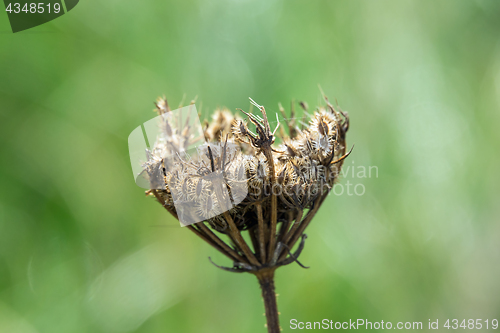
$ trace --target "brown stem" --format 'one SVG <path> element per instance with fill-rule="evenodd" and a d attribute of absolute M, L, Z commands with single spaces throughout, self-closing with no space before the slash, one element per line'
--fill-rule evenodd
<path fill-rule="evenodd" d="M 197 229 L 191 225 L 188 226 L 188 228 L 192 231 L 198 236 L 205 241 L 210 245 L 229 258 L 229 259 L 234 261 L 234 258 L 228 253 L 216 244 L 210 239 L 205 235 Z"/>
<path fill-rule="evenodd" d="M 297 209 L 297 215 L 293 217 L 293 219 L 291 222 L 292 225 L 290 229 L 286 232 L 281 240 L 281 242 L 285 243 L 286 244 L 294 233 L 300 223 L 303 214 L 303 210 L 299 209 Z"/>
<path fill-rule="evenodd" d="M 229 234 L 231 238 L 235 243 L 236 246 L 242 250 L 246 257 L 252 265 L 259 266 L 259 263 L 251 251 L 246 242 L 241 235 L 229 213 L 227 211 L 223 213 L 227 223 L 229 227 Z"/>
<path fill-rule="evenodd" d="M 271 261 L 275 249 L 276 241 L 277 212 L 277 196 L 275 195 L 273 186 L 276 184 L 276 179 L 274 163 L 271 149 L 272 148 L 268 147 L 263 151 L 268 163 L 271 181 L 271 205 L 270 228 L 270 236 L 267 254 L 268 252 L 267 261 L 269 262 Z"/>
<path fill-rule="evenodd" d="M 146 192 L 147 194 L 152 193 L 160 204 L 175 218 L 178 220 L 178 216 L 176 212 L 170 207 L 166 204 L 166 203 L 161 197 L 158 192 L 159 191 L 154 189 Z"/>
<path fill-rule="evenodd" d="M 200 228 L 205 234 L 207 236 L 231 256 L 234 258 L 232 259 L 240 262 L 247 263 L 248 261 L 239 255 L 225 243 L 207 227 L 204 223 L 205 222 L 201 222 L 197 224 Z"/>
<path fill-rule="evenodd" d="M 295 232 L 288 244 L 289 249 L 291 250 L 297 241 L 301 236 L 307 227 L 318 210 L 320 205 L 327 195 L 327 193 L 322 196 L 319 196 L 316 200 L 314 204 L 314 208 L 309 211 L 306 216 L 300 224 L 298 228 Z"/>
<path fill-rule="evenodd" d="M 263 270 L 259 271 L 256 275 L 259 281 L 260 286 L 262 291 L 262 295 L 265 307 L 265 313 L 267 321 L 267 325 L 268 333 L 280 333 L 279 316 L 277 305 L 275 289 L 274 280 L 274 267 L 273 269 Z"/>
<path fill-rule="evenodd" d="M 289 212 L 287 221 L 282 222 L 280 230 L 278 234 L 278 235 L 277 241 L 281 243 L 287 233 L 289 226 L 293 221 L 294 219 L 294 212 Z"/>
<path fill-rule="evenodd" d="M 232 218 L 228 212 L 229 207 L 227 207 L 222 194 L 222 183 L 214 184 L 215 193 L 218 201 L 221 206 L 220 208 L 224 211 L 223 216 L 224 216 L 229 228 L 229 236 L 235 244 L 235 246 L 241 250 L 250 263 L 255 266 L 259 265 L 258 261 L 253 254 L 241 234 L 239 228 L 238 230 Z"/>
<path fill-rule="evenodd" d="M 296 216 L 294 221 L 292 222 L 292 226 L 285 236 L 283 238 L 282 243 L 287 244 L 290 239 L 295 233 L 299 226 L 300 225 L 303 213 L 303 210 L 299 209 Z M 283 251 L 278 261 L 285 259 L 285 258 L 288 253 L 289 252 Z"/>
<path fill-rule="evenodd" d="M 261 263 L 264 264 L 266 261 L 265 245 L 264 232 L 264 223 L 262 209 L 261 203 L 257 203 L 256 206 L 257 210 L 258 222 L 258 229 L 259 249 L 261 259 Z"/>
<path fill-rule="evenodd" d="M 237 261 L 246 263 L 249 262 L 240 256 L 219 238 L 201 222 L 197 224 L 198 229 L 192 225 L 188 225 L 188 229 L 194 232 L 194 233 L 227 257 L 232 260 L 237 260 Z M 176 212 L 171 209 L 160 196 L 157 190 L 151 190 L 151 192 L 167 211 L 169 211 L 177 220 L 178 218 Z"/>
<path fill-rule="evenodd" d="M 257 233 L 257 226 L 255 226 L 247 230 L 249 235 L 253 246 L 254 252 L 257 257 L 260 255 L 259 252 L 259 243 Z"/>

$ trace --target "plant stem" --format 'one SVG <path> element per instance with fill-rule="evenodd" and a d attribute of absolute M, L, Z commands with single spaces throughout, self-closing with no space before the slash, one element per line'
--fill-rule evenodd
<path fill-rule="evenodd" d="M 260 246 L 259 250 L 261 259 L 261 263 L 264 264 L 266 261 L 265 243 L 264 230 L 264 223 L 262 209 L 261 203 L 257 203 L 256 205 L 258 221 L 258 234 L 259 246 Z"/>
<path fill-rule="evenodd" d="M 274 192 L 274 188 L 273 187 L 276 182 L 275 168 L 273 158 L 271 147 L 267 147 L 263 152 L 266 157 L 268 163 L 271 183 L 271 204 L 270 237 L 268 249 L 267 262 L 269 263 L 272 259 L 275 250 L 276 242 L 277 213 L 277 197 Z M 268 118 L 265 118 L 266 123 Z"/>
<path fill-rule="evenodd" d="M 259 271 L 255 275 L 257 276 L 262 291 L 262 295 L 265 307 L 265 313 L 267 321 L 267 325 L 268 333 L 280 333 L 279 316 L 277 305 L 275 289 L 274 282 L 274 268 L 272 269 L 267 269 Z"/>

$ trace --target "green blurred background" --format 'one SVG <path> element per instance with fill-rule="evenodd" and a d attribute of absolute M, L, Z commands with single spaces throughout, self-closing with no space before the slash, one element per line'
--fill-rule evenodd
<path fill-rule="evenodd" d="M 352 117 L 347 142 L 356 146 L 345 166 L 377 166 L 379 177 L 361 178 L 346 175 L 340 183 L 364 184 L 365 195 L 330 195 L 306 233 L 310 236 L 301 258 L 308 270 L 293 264 L 277 271 L 277 289 L 282 328 L 288 332 L 290 318 L 302 321 L 365 319 L 372 321 L 422 321 L 425 328 L 429 319 L 500 319 L 500 111 L 500 0 L 288 1 L 106 1 L 84 0 L 70 13 L 33 29 L 12 35 L 6 13 L 0 14 L 0 332 L 91 332 L 265 332 L 262 301 L 256 279 L 248 274 L 237 275 L 218 270 L 209 263 L 207 256 L 226 266 L 232 264 L 172 218 L 134 182 L 128 157 L 127 136 L 135 127 L 155 116 L 152 101 L 164 93 L 172 105 L 178 105 L 185 93 L 188 101 L 197 96 L 207 118 L 217 106 L 248 108 L 249 95 L 275 113 L 279 101 L 287 107 L 292 99 L 307 101 L 313 107 L 321 100 L 317 84 Z"/>

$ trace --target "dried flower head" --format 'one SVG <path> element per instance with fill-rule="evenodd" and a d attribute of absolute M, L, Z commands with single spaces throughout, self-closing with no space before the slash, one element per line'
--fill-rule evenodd
<path fill-rule="evenodd" d="M 325 106 L 319 106 L 309 120 L 296 121 L 293 102 L 288 120 L 283 106 L 278 105 L 286 126 L 280 128 L 278 114 L 276 127 L 271 127 L 265 108 L 250 99 L 260 114 L 254 114 L 241 110 L 247 119 L 237 119 L 227 109 L 217 110 L 201 135 L 187 119 L 184 125 L 172 126 L 172 119 L 164 116 L 160 125 L 161 131 L 153 147 L 147 151 L 147 161 L 142 165 L 152 187 L 147 193 L 155 196 L 162 205 L 196 234 L 233 261 L 233 267 L 217 267 L 234 272 L 251 272 L 259 278 L 265 299 L 269 330 L 276 329 L 277 313 L 272 304 L 274 295 L 269 294 L 270 287 L 274 293 L 273 274 L 277 267 L 297 262 L 306 238 L 304 232 L 336 181 L 344 159 L 350 154 L 346 152 L 346 133 L 349 127 L 348 114 L 333 106 L 325 96 Z M 170 110 L 166 99 L 160 99 L 156 102 L 158 115 L 167 115 Z M 248 245 L 242 236 L 242 231 L 248 232 L 252 243 Z M 290 252 L 300 238 L 300 243 L 295 253 Z M 307 112 L 307 103 L 301 101 L 300 106 Z M 223 241 L 221 234 L 228 235 L 230 242 Z M 208 143 L 200 144 L 200 136 L 207 139 Z M 274 146 L 277 136 L 282 143 L 278 146 Z"/>

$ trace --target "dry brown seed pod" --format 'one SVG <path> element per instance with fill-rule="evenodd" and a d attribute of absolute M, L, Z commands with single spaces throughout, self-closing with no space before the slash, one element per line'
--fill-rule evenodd
<path fill-rule="evenodd" d="M 196 134 L 187 121 L 176 129 L 169 121 L 164 121 L 162 132 L 152 148 L 146 152 L 147 161 L 143 166 L 151 183 L 151 190 L 147 193 L 153 196 L 172 214 L 177 217 L 177 211 L 198 222 L 187 226 L 197 235 L 233 261 L 233 267 L 218 267 L 235 272 L 250 272 L 258 277 L 263 293 L 269 332 L 276 333 L 280 330 L 274 290 L 274 271 L 281 266 L 296 262 L 303 248 L 306 236 L 304 232 L 336 181 L 343 161 L 347 157 L 345 135 L 349 127 L 349 119 L 346 112 L 336 110 L 325 97 L 326 106 L 320 106 L 315 113 L 310 115 L 310 121 L 302 120 L 303 130 L 296 128 L 292 103 L 291 118 L 286 119 L 284 108 L 279 106 L 290 134 L 279 148 L 273 146 L 277 127 L 271 130 L 264 107 L 251 100 L 259 114 L 254 114 L 241 110 L 255 127 L 255 133 L 250 131 L 245 121 L 237 119 L 225 109 L 216 111 L 211 122 L 206 125 L 204 133 L 211 143 L 199 147 L 199 155 L 190 159 L 180 156 L 180 152 L 195 140 Z M 166 99 L 160 99 L 156 102 L 158 114 L 163 115 L 170 110 Z M 162 163 L 166 156 L 179 156 L 178 161 L 167 168 Z M 252 244 L 247 244 L 241 233 L 248 231 Z M 305 110 L 304 115 L 308 117 L 308 104 L 301 101 L 300 106 Z M 230 136 L 234 136 L 235 146 L 228 146 Z M 295 254 L 290 252 L 299 240 L 300 244 Z M 224 241 L 218 234 L 227 234 L 228 242 Z M 163 187 L 156 186 L 163 181 Z"/>

